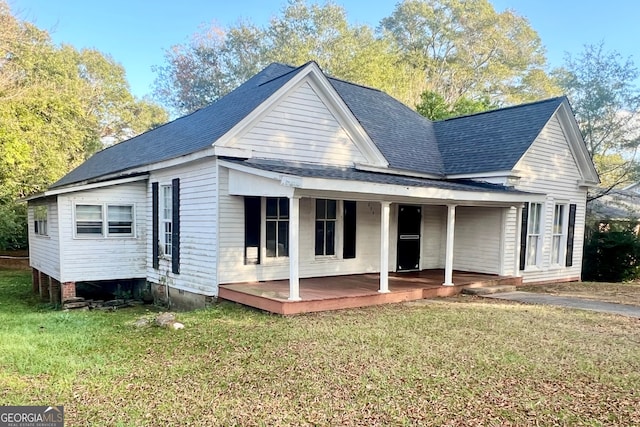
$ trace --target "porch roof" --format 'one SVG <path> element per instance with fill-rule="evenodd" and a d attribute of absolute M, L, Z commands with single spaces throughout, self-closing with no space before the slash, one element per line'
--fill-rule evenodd
<path fill-rule="evenodd" d="M 505 203 L 521 203 L 539 199 L 544 195 L 517 190 L 511 187 L 466 179 L 446 180 L 398 175 L 361 170 L 351 167 L 340 167 L 323 165 L 252 158 L 247 160 L 233 159 L 225 159 L 221 161 L 222 165 L 239 171 L 279 181 L 279 186 L 290 187 L 293 196 L 293 189 L 339 191 L 381 195 L 402 196 L 417 198 L 431 198 L 445 200 L 479 201 Z"/>

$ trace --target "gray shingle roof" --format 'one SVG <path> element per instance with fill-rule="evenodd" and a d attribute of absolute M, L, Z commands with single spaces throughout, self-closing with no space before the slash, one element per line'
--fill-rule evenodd
<path fill-rule="evenodd" d="M 53 188 L 79 182 L 178 157 L 206 149 L 258 106 L 295 75 L 301 68 L 296 69 L 282 64 L 272 64 L 226 96 L 206 107 L 128 140 L 105 149 L 99 152 L 51 186 Z"/>
<path fill-rule="evenodd" d="M 405 105 L 383 92 L 330 78 L 329 80 L 386 159 L 391 167 L 403 170 L 407 170 L 440 176 L 444 175 L 445 171 L 436 140 L 433 123 Z"/>
<path fill-rule="evenodd" d="M 332 85 L 386 159 L 393 168 L 441 176 L 448 174 L 471 173 L 511 169 L 533 141 L 565 97 L 433 123 L 390 96 L 380 91 L 335 79 L 328 78 Z M 271 64 L 232 92 L 211 105 L 126 141 L 100 151 L 54 184 L 51 188 L 92 180 L 138 167 L 186 155 L 208 148 L 298 73 L 304 66 L 296 68 L 281 64 Z"/>
<path fill-rule="evenodd" d="M 511 170 L 526 151 L 561 104 L 566 101 L 566 96 L 542 101 L 446 120 L 434 123 L 437 138 L 445 169 L 448 175 L 476 173 Z"/>
<path fill-rule="evenodd" d="M 531 194 L 501 185 L 462 179 L 458 180 L 444 180 L 404 176 L 358 170 L 354 168 L 281 161 L 261 159 L 240 160 L 236 159 L 224 159 L 230 162 L 260 170 L 302 177 L 331 179 L 395 185 L 413 187 L 436 188 L 445 190 L 466 191 L 476 192 L 480 191 L 487 192 L 519 194 Z"/>

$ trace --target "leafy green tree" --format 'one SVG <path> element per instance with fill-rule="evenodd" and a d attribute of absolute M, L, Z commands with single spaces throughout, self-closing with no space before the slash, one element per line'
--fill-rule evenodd
<path fill-rule="evenodd" d="M 630 58 L 625 59 L 618 52 L 605 50 L 603 42 L 596 45 L 586 45 L 581 53 L 574 55 L 566 54 L 564 68 L 555 71 L 555 75 L 570 100 L 587 147 L 595 162 L 602 182 L 609 189 L 630 183 L 638 179 L 639 171 L 637 152 L 640 141 L 640 91 L 635 83 L 640 75 L 638 69 Z"/>
<path fill-rule="evenodd" d="M 155 68 L 157 74 L 154 96 L 177 113 L 186 113 L 202 107 L 224 95 L 270 62 L 281 62 L 297 66 L 314 59 L 328 75 L 381 89 L 408 105 L 417 105 L 425 91 L 440 94 L 451 107 L 460 99 L 472 111 L 479 107 L 474 103 L 489 98 L 501 104 L 535 100 L 557 94 L 559 90 L 545 72 L 546 59 L 539 37 L 526 20 L 509 11 L 498 14 L 487 0 L 409 0 L 399 3 L 391 16 L 382 20 L 378 32 L 368 26 L 351 24 L 344 9 L 333 3 L 309 4 L 303 0 L 290 0 L 280 13 L 263 28 L 244 22 L 227 29 L 215 26 L 195 35 L 189 43 L 175 46 L 165 52 L 165 63 Z"/>
<path fill-rule="evenodd" d="M 498 14 L 488 0 L 405 0 L 398 4 L 391 16 L 383 19 L 380 25 L 386 37 L 390 37 L 406 63 L 412 67 L 416 76 L 414 92 L 421 94 L 425 91 L 439 93 L 450 106 L 460 98 L 481 99 L 488 97 L 502 104 L 510 104 L 540 99 L 559 92 L 545 72 L 546 60 L 541 40 L 526 19 L 508 10 Z"/>
<path fill-rule="evenodd" d="M 0 245 L 14 240 L 11 224 L 26 223 L 25 210 L 15 205 L 17 199 L 41 191 L 106 144 L 116 143 L 168 119 L 168 115 L 162 108 L 145 100 L 137 100 L 130 94 L 123 67 L 96 50 L 77 50 L 67 45 L 57 46 L 53 44 L 47 32 L 13 16 L 7 4 L 0 0 L 0 207 L 4 223 L 0 230 Z"/>
<path fill-rule="evenodd" d="M 165 64 L 154 68 L 156 75 L 154 96 L 178 114 L 184 114 L 205 106 L 229 92 L 271 62 L 280 62 L 297 66 L 314 59 L 327 73 L 336 77 L 385 90 L 401 98 L 407 87 L 401 70 L 399 57 L 394 53 L 388 40 L 378 38 L 370 27 L 362 25 L 351 25 L 343 8 L 329 2 L 322 6 L 314 4 L 308 5 L 302 0 L 291 0 L 283 10 L 281 16 L 275 17 L 263 28 L 244 22 L 225 30 L 215 25 L 193 36 L 189 43 L 175 46 L 165 52 Z"/>
<path fill-rule="evenodd" d="M 488 98 L 474 100 L 464 97 L 458 98 L 453 104 L 449 104 L 442 95 L 431 91 L 426 91 L 421 94 L 421 102 L 415 106 L 418 113 L 431 120 L 441 120 L 449 118 L 473 114 L 489 110 L 498 107 L 492 104 Z"/>

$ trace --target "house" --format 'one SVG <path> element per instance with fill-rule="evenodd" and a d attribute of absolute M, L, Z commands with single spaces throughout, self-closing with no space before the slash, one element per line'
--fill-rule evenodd
<path fill-rule="evenodd" d="M 175 305 L 201 306 L 231 284 L 285 281 L 287 301 L 305 300 L 305 281 L 309 278 L 366 275 L 373 277 L 380 295 L 394 290 L 389 281 L 403 273 L 442 268 L 441 288 L 454 285 L 454 272 L 471 272 L 513 277 L 524 283 L 580 280 L 587 188 L 600 182 L 566 98 L 562 97 L 433 123 L 383 92 L 326 76 L 314 61 L 295 68 L 273 63 L 229 94 L 205 108 L 99 152 L 28 202 L 29 239 L 35 289 L 62 299 L 74 295 L 77 282 L 103 283 L 128 280 L 151 287 L 158 297 L 164 295 Z"/>
<path fill-rule="evenodd" d="M 587 231 L 600 229 L 604 230 L 609 228 L 611 224 L 615 224 L 626 227 L 633 227 L 637 235 L 640 229 L 637 223 L 640 218 L 640 183 L 634 183 L 621 189 L 596 188 L 591 191 L 593 199 L 587 204 L 587 222 L 586 220 Z"/>

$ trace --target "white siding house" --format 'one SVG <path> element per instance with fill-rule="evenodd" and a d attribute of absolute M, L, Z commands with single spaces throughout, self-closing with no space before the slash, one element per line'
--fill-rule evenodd
<path fill-rule="evenodd" d="M 210 106 L 100 152 L 39 195 L 29 198 L 29 234 L 34 281 L 60 285 L 62 300 L 74 293 L 76 282 L 134 279 L 145 281 L 161 302 L 190 307 L 201 306 L 220 294 L 220 286 L 240 283 L 287 280 L 289 300 L 301 300 L 300 279 L 352 275 L 376 275 L 381 293 L 389 292 L 389 274 L 443 269 L 443 286 L 453 286 L 453 270 L 514 277 L 525 282 L 580 280 L 586 189 L 599 181 L 565 97 L 432 123 L 382 92 L 329 78 L 312 62 L 296 68 L 273 63 L 230 94 Z"/>

